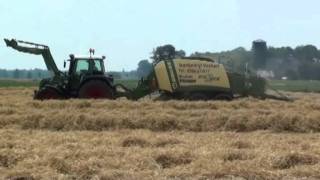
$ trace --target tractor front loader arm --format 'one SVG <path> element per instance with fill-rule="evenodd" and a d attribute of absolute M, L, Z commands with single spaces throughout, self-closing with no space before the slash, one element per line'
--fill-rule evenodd
<path fill-rule="evenodd" d="M 7 46 L 12 48 L 20 52 L 32 54 L 37 55 L 42 55 L 43 58 L 45 62 L 46 66 L 49 71 L 53 72 L 55 76 L 60 76 L 61 74 L 55 63 L 49 48 L 48 46 L 34 43 L 28 42 L 12 39 L 13 40 L 5 39 L 4 40 Z"/>

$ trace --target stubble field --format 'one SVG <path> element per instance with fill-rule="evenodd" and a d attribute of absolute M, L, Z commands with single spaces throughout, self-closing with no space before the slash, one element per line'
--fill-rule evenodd
<path fill-rule="evenodd" d="M 137 102 L 128 101 L 123 99 L 112 101 L 99 100 L 37 101 L 32 100 L 32 88 L 0 88 L 0 179 L 133 179 L 295 179 L 320 179 L 320 94 L 313 94 L 293 93 L 292 96 L 299 98 L 294 102 L 283 102 L 270 100 L 262 101 L 250 98 L 227 102 L 208 101 L 210 102 L 154 101 L 147 98 Z"/>

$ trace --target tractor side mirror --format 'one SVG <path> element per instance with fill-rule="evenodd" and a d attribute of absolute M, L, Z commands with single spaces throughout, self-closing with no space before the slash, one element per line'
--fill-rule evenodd
<path fill-rule="evenodd" d="M 66 61 L 64 61 L 64 65 L 63 65 L 65 69 L 66 67 Z"/>

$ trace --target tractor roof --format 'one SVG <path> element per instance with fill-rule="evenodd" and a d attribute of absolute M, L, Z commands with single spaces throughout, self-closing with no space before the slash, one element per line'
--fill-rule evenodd
<path fill-rule="evenodd" d="M 70 55 L 71 59 L 88 59 L 86 60 L 95 59 L 104 60 L 105 58 L 105 56 L 101 56 L 93 55 L 95 56 L 83 55 Z"/>

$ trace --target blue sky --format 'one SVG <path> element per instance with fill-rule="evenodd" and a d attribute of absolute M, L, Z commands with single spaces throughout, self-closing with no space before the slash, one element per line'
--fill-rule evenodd
<path fill-rule="evenodd" d="M 216 51 L 227 50 L 242 46 L 250 49 L 252 40 L 261 38 L 267 40 L 269 45 L 276 46 L 294 46 L 308 44 L 320 45 L 320 26 L 319 22 L 320 16 L 320 1 L 316 0 L 295 1 L 285 0 L 266 0 L 262 1 L 252 0 L 140 0 L 55 0 L 30 0 L 26 1 L 16 0 L 0 0 L 0 38 L 14 38 L 42 43 L 49 45 L 55 58 L 57 65 L 62 69 L 63 61 L 70 53 L 79 54 L 87 54 L 89 48 L 95 48 L 97 53 L 107 56 L 106 66 L 108 70 L 131 70 L 136 68 L 139 60 L 150 57 L 152 49 L 157 46 L 169 43 L 175 45 L 177 49 L 183 49 L 189 54 L 193 52 Z M 0 68 L 16 69 L 46 68 L 42 58 L 32 55 L 22 54 L 5 47 L 4 43 L 0 42 Z"/>

